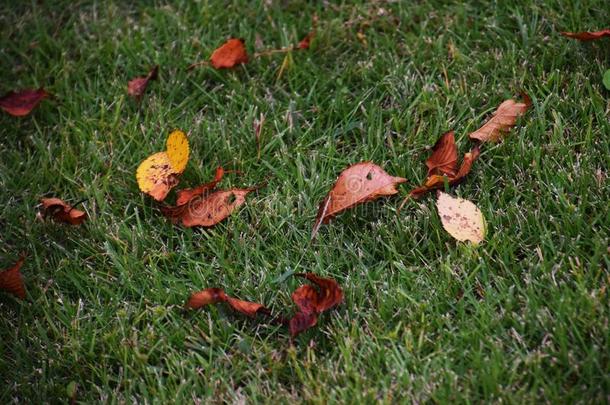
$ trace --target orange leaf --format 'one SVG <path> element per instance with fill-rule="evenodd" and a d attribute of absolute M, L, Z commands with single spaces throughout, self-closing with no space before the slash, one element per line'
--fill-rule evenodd
<path fill-rule="evenodd" d="M 42 88 L 35 90 L 28 89 L 17 92 L 10 91 L 7 94 L 0 98 L 0 107 L 9 114 L 15 116 L 26 116 L 45 98 L 50 95 Z"/>
<path fill-rule="evenodd" d="M 151 69 L 147 76 L 142 77 L 138 77 L 129 81 L 128 86 L 128 94 L 138 100 L 142 97 L 148 85 L 149 81 L 157 79 L 159 66 L 158 65 Z"/>
<path fill-rule="evenodd" d="M 226 295 L 224 291 L 219 288 L 209 288 L 192 294 L 185 305 L 185 308 L 190 309 L 197 309 L 204 306 L 221 302 L 226 302 L 235 310 L 250 317 L 254 317 L 257 313 L 270 314 L 270 312 L 266 307 L 261 304 L 252 302 L 244 301 Z"/>
<path fill-rule="evenodd" d="M 472 139 L 476 139 L 482 142 L 496 142 L 516 124 L 517 119 L 527 111 L 531 105 L 531 99 L 525 94 L 523 94 L 524 101 L 520 102 L 510 99 L 503 102 L 494 113 L 492 117 L 479 129 L 468 136 Z"/>
<path fill-rule="evenodd" d="M 179 190 L 177 193 L 177 199 L 176 203 L 178 206 L 183 205 L 187 203 L 192 199 L 197 196 L 202 195 L 214 189 L 224 176 L 224 169 L 221 167 L 217 167 L 214 179 L 210 182 L 202 185 L 195 188 Z"/>
<path fill-rule="evenodd" d="M 0 290 L 3 290 L 16 296 L 21 299 L 25 299 L 26 294 L 22 276 L 20 272 L 20 268 L 21 268 L 26 257 L 21 256 L 15 265 L 1 272 L 0 273 Z"/>
<path fill-rule="evenodd" d="M 580 32 L 576 33 L 570 32 L 561 32 L 561 35 L 574 39 L 582 41 L 590 41 L 599 39 L 605 37 L 610 37 L 610 29 L 605 29 L 600 31 L 594 32 Z"/>
<path fill-rule="evenodd" d="M 231 68 L 239 64 L 243 64 L 248 63 L 248 57 L 244 43 L 246 42 L 242 39 L 231 38 L 213 52 L 210 58 L 210 61 L 213 67 L 217 69 L 227 68 Z"/>
<path fill-rule="evenodd" d="M 426 161 L 426 164 L 428 168 L 428 176 L 443 174 L 452 177 L 456 175 L 457 171 L 457 165 L 458 153 L 453 131 L 449 131 L 440 137 L 432 149 L 432 153 Z"/>
<path fill-rule="evenodd" d="M 312 31 L 309 33 L 298 43 L 297 48 L 305 50 L 305 49 L 309 49 L 311 42 L 315 36 L 315 31 Z"/>
<path fill-rule="evenodd" d="M 390 176 L 382 168 L 371 162 L 362 162 L 353 165 L 344 170 L 339 176 L 332 189 L 320 205 L 312 233 L 312 239 L 315 237 L 322 223 L 326 223 L 333 217 L 342 211 L 355 205 L 373 200 L 382 196 L 392 195 L 397 193 L 396 185 L 407 181 L 403 178 Z"/>
<path fill-rule="evenodd" d="M 81 225 L 87 218 L 87 214 L 83 211 L 75 209 L 71 206 L 60 199 L 56 198 L 42 198 L 41 202 L 43 206 L 42 216 L 52 216 L 55 221 L 67 223 L 73 225 Z"/>

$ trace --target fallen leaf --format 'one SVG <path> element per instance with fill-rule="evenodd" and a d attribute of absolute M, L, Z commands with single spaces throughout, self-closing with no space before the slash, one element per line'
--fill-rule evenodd
<path fill-rule="evenodd" d="M 173 131 L 168 137 L 166 145 L 167 151 L 155 153 L 143 161 L 139 166 L 136 173 L 136 178 L 141 191 L 152 196 L 156 201 L 163 201 L 171 189 L 178 184 L 178 177 L 184 170 L 188 161 L 189 155 L 189 148 L 188 141 L 185 134 L 181 131 Z"/>
<path fill-rule="evenodd" d="M 482 142 L 496 142 L 516 124 L 517 119 L 527 111 L 531 105 L 531 99 L 525 93 L 523 95 L 524 102 L 518 102 L 512 99 L 507 100 L 500 104 L 500 105 L 491 118 L 479 129 L 469 135 L 470 139 L 476 139 Z"/>
<path fill-rule="evenodd" d="M 484 217 L 481 212 L 475 204 L 467 200 L 460 198 L 455 198 L 445 193 L 438 191 L 437 208 L 443 227 L 451 236 L 460 241 L 470 241 L 476 244 L 482 242 L 485 236 L 486 229 Z"/>
<path fill-rule="evenodd" d="M 142 97 L 148 85 L 149 81 L 157 79 L 159 66 L 157 65 L 149 71 L 147 75 L 143 77 L 138 77 L 129 81 L 128 86 L 128 94 L 138 100 Z"/>
<path fill-rule="evenodd" d="M 315 36 L 315 31 L 311 31 L 298 43 L 297 48 L 302 50 L 309 49 L 311 42 Z"/>
<path fill-rule="evenodd" d="M 36 90 L 30 89 L 24 90 L 17 92 L 11 91 L 0 98 L 0 107 L 9 114 L 15 116 L 25 116 L 29 114 L 43 99 L 48 97 L 50 95 L 42 88 Z"/>
<path fill-rule="evenodd" d="M 248 57 L 245 46 L 245 42 L 243 39 L 233 38 L 228 40 L 213 52 L 210 58 L 210 61 L 213 67 L 217 69 L 230 68 L 240 64 L 248 63 Z"/>
<path fill-rule="evenodd" d="M 237 208 L 244 204 L 246 195 L 257 188 L 238 189 L 232 189 L 215 191 L 206 195 L 196 195 L 185 204 L 172 207 L 161 207 L 162 213 L 176 222 L 181 221 L 182 225 L 186 227 L 192 227 L 196 226 L 211 227 L 222 221 L 232 214 Z"/>
<path fill-rule="evenodd" d="M 582 41 L 590 41 L 599 39 L 605 37 L 610 37 L 610 29 L 605 29 L 600 31 L 594 32 L 580 32 L 576 33 L 572 32 L 560 32 L 563 36 Z"/>
<path fill-rule="evenodd" d="M 217 167 L 214 179 L 210 182 L 194 188 L 178 190 L 177 194 L 177 198 L 176 205 L 180 206 L 186 204 L 196 196 L 200 196 L 214 189 L 216 186 L 222 179 L 225 173 L 223 167 Z"/>
<path fill-rule="evenodd" d="M 252 302 L 244 301 L 228 296 L 221 288 L 209 288 L 192 294 L 185 305 L 185 308 L 190 309 L 197 309 L 207 305 L 214 304 L 221 302 L 226 302 L 235 310 L 250 317 L 254 317 L 257 313 L 270 314 L 270 310 L 261 304 Z"/>
<path fill-rule="evenodd" d="M 5 291 L 14 295 L 21 299 L 25 299 L 26 294 L 22 276 L 20 270 L 26 257 L 22 255 L 16 263 L 11 267 L 1 272 L 0 273 L 0 290 Z"/>
<path fill-rule="evenodd" d="M 317 289 L 310 285 L 303 285 L 296 289 L 292 294 L 293 301 L 299 310 L 289 321 L 289 331 L 293 339 L 299 334 L 315 325 L 319 314 L 337 305 L 343 301 L 343 291 L 335 280 L 328 278 L 323 278 L 311 273 L 297 274 L 297 276 L 305 278 L 317 286 Z"/>
<path fill-rule="evenodd" d="M 389 196 L 397 193 L 396 185 L 407 181 L 403 178 L 390 176 L 381 167 L 371 162 L 362 162 L 353 165 L 344 170 L 337 179 L 333 187 L 326 197 L 320 205 L 314 226 L 312 232 L 312 239 L 315 237 L 322 223 L 326 223 L 333 217 L 342 211 L 353 206 L 373 200 L 382 196 Z"/>
<path fill-rule="evenodd" d="M 73 225 L 81 225 L 87 218 L 87 214 L 83 211 L 74 208 L 70 205 L 58 198 L 43 198 L 41 201 L 43 208 L 41 214 L 43 217 L 50 216 L 56 221 L 66 223 Z"/>

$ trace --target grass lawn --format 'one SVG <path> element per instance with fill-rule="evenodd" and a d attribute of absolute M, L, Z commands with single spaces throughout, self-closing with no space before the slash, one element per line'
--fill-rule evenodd
<path fill-rule="evenodd" d="M 24 119 L 0 113 L 0 269 L 11 266 L 21 251 L 29 255 L 22 270 L 29 296 L 23 302 L 0 293 L 0 403 L 67 402 L 66 386 L 75 381 L 77 401 L 123 403 L 295 402 L 328 403 L 469 402 L 606 402 L 610 396 L 609 241 L 610 92 L 602 86 L 602 73 L 610 67 L 610 38 L 586 44 L 559 36 L 559 31 L 600 30 L 610 25 L 608 1 L 512 1 L 317 2 L 245 1 L 48 1 L 3 2 L 0 6 L 0 92 L 42 86 L 54 95 Z M 486 217 L 489 232 L 479 248 L 455 241 L 442 229 L 433 194 L 397 210 L 408 190 L 425 180 L 428 149 L 443 132 L 454 128 L 461 153 L 469 148 L 468 134 L 478 128 L 503 100 L 517 95 L 524 89 L 535 103 L 503 143 L 485 147 L 468 180 L 450 193 L 476 202 Z M 138 189 L 134 172 L 142 159 L 164 148 L 166 136 L 176 127 L 188 132 L 193 153 L 180 184 L 190 187 L 211 180 L 217 165 L 244 173 L 227 175 L 222 187 L 269 184 L 251 195 L 243 208 L 213 230 L 187 229 L 172 225 Z M 181 308 L 191 291 L 216 286 L 239 298 L 266 303 L 275 313 L 293 311 L 290 294 L 301 282 L 288 274 L 308 271 L 335 278 L 345 290 L 345 303 L 321 317 L 317 326 L 299 336 L 292 348 L 287 330 L 262 318 L 252 321 L 221 306 L 186 312 Z M 350 164 L 371 159 L 393 175 L 408 178 L 399 195 L 350 210 L 323 227 L 314 243 L 309 238 L 318 206 L 341 171 Z M 319 31 L 311 50 L 291 54 L 293 64 L 277 78 L 285 56 L 262 57 L 234 70 L 217 71 L 207 66 L 186 73 L 186 65 L 204 59 L 229 36 L 243 37 L 252 53 L 258 36 L 266 48 L 286 47 L 309 32 L 313 13 L 319 15 Z M 81 200 L 91 219 L 80 228 L 35 220 L 39 198 L 53 195 L 74 203 Z M 160 80 L 152 82 L 140 106 L 126 95 L 127 81 L 160 64 Z M 259 160 L 252 123 L 262 112 L 266 116 Z"/>

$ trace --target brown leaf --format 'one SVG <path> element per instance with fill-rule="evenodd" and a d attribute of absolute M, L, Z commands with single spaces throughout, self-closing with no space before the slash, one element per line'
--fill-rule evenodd
<path fill-rule="evenodd" d="M 270 312 L 266 307 L 261 304 L 252 302 L 244 301 L 226 295 L 224 291 L 219 288 L 209 288 L 192 294 L 185 305 L 185 308 L 190 309 L 197 309 L 204 306 L 221 302 L 226 302 L 235 310 L 250 317 L 254 317 L 257 313 L 270 314 Z"/>
<path fill-rule="evenodd" d="M 470 139 L 476 139 L 482 142 L 496 142 L 516 124 L 517 119 L 527 111 L 531 105 L 531 99 L 525 93 L 523 96 L 524 102 L 518 102 L 512 99 L 507 100 L 502 103 L 494 113 L 487 123 L 486 123 L 479 129 L 469 135 Z"/>
<path fill-rule="evenodd" d="M 176 203 L 178 206 L 183 205 L 187 203 L 195 197 L 200 196 L 214 189 L 224 176 L 224 169 L 221 167 L 217 167 L 214 179 L 210 182 L 194 188 L 188 189 L 179 190 L 177 193 L 177 199 Z"/>
<path fill-rule="evenodd" d="M 315 31 L 311 31 L 298 43 L 297 48 L 302 50 L 309 49 L 311 42 L 315 36 Z"/>
<path fill-rule="evenodd" d="M 22 255 L 16 263 L 11 267 L 1 272 L 0 273 L 0 290 L 5 291 L 14 295 L 21 299 L 25 299 L 26 294 L 22 276 L 20 272 L 20 268 L 22 267 L 25 257 Z"/>
<path fill-rule="evenodd" d="M 457 147 L 455 143 L 454 131 L 449 131 L 440 137 L 432 149 L 432 153 L 426 161 L 426 164 L 428 168 L 428 176 L 435 175 L 446 175 L 453 178 L 457 172 L 458 162 L 457 164 L 458 154 Z"/>
<path fill-rule="evenodd" d="M 190 200 L 185 204 L 173 207 L 162 207 L 161 210 L 163 214 L 175 221 L 181 221 L 184 227 L 202 226 L 205 227 L 212 227 L 228 217 L 240 206 L 244 204 L 246 195 L 257 188 L 239 189 L 235 188 L 233 189 L 216 191 L 206 195 L 197 195 Z"/>
<path fill-rule="evenodd" d="M 576 33 L 572 32 L 560 32 L 563 36 L 582 41 L 590 41 L 600 39 L 604 37 L 610 37 L 610 29 L 605 29 L 600 31 L 594 32 L 580 32 Z"/>
<path fill-rule="evenodd" d="M 213 52 L 210 58 L 210 62 L 215 69 L 231 68 L 239 64 L 243 64 L 248 63 L 248 57 L 244 43 L 246 42 L 242 39 L 233 38 L 228 40 Z"/>
<path fill-rule="evenodd" d="M 159 66 L 157 65 L 148 72 L 147 76 L 142 77 L 138 77 L 129 81 L 128 86 L 128 94 L 138 100 L 142 97 L 148 85 L 149 81 L 157 79 Z"/>
<path fill-rule="evenodd" d="M 335 280 L 328 278 L 323 278 L 318 276 L 313 273 L 297 274 L 297 276 L 305 278 L 316 285 L 317 289 L 310 285 L 303 285 L 296 289 L 292 294 L 292 298 L 295 304 L 298 308 L 298 312 L 289 320 L 289 331 L 293 339 L 299 334 L 315 325 L 319 314 L 337 305 L 343 301 L 343 291 Z"/>
<path fill-rule="evenodd" d="M 332 189 L 320 205 L 312 233 L 312 239 L 315 237 L 322 223 L 326 223 L 333 217 L 342 211 L 355 205 L 373 200 L 382 196 L 392 195 L 397 193 L 396 185 L 407 181 L 403 178 L 390 176 L 381 167 L 371 162 L 362 162 L 353 165 L 344 170 L 339 176 Z"/>
<path fill-rule="evenodd" d="M 43 99 L 48 97 L 50 95 L 42 88 L 37 90 L 29 89 L 16 92 L 11 91 L 0 98 L 0 107 L 9 114 L 15 116 L 25 116 L 29 114 Z"/>
<path fill-rule="evenodd" d="M 81 225 L 87 218 L 87 214 L 83 211 L 75 209 L 71 206 L 60 199 L 56 198 L 42 198 L 41 202 L 43 206 L 42 215 L 44 217 L 51 215 L 55 221 L 67 223 L 73 225 Z"/>

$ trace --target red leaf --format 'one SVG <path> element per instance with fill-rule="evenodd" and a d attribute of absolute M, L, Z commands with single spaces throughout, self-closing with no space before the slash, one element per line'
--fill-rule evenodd
<path fill-rule="evenodd" d="M 382 168 L 371 162 L 361 162 L 353 165 L 344 170 L 339 176 L 332 189 L 320 205 L 312 233 L 312 239 L 315 237 L 322 223 L 326 223 L 333 217 L 342 211 L 355 205 L 374 200 L 382 196 L 392 195 L 397 193 L 396 185 L 407 181 L 403 178 L 390 176 Z"/>
<path fill-rule="evenodd" d="M 297 46 L 298 49 L 309 49 L 311 42 L 315 36 L 315 31 L 311 31 L 313 32 L 308 33 L 299 43 Z"/>
<path fill-rule="evenodd" d="M 208 192 L 213 190 L 216 186 L 222 179 L 224 175 L 224 169 L 221 167 L 217 167 L 214 179 L 210 182 L 195 188 L 179 190 L 177 194 L 177 199 L 176 203 L 178 206 L 183 205 L 187 203 L 195 197 L 203 195 Z"/>
<path fill-rule="evenodd" d="M 75 209 L 71 206 L 60 199 L 56 198 L 42 198 L 41 202 L 43 206 L 42 216 L 52 216 L 55 221 L 67 223 L 73 225 L 80 225 L 87 219 L 87 215 L 85 212 Z"/>
<path fill-rule="evenodd" d="M 210 61 L 213 67 L 217 69 L 227 68 L 231 68 L 239 64 L 243 64 L 248 63 L 248 57 L 244 43 L 246 42 L 242 39 L 231 38 L 213 52 L 210 58 Z"/>
<path fill-rule="evenodd" d="M 21 268 L 26 257 L 21 256 L 14 266 L 5 270 L 0 273 L 0 290 L 5 291 L 14 295 L 21 299 L 25 299 L 26 294 L 22 276 L 20 272 L 20 268 Z"/>
<path fill-rule="evenodd" d="M 305 278 L 316 285 L 317 289 L 310 285 L 304 285 L 296 289 L 292 294 L 292 298 L 295 304 L 298 308 L 298 312 L 289 320 L 289 331 L 293 339 L 299 334 L 315 325 L 319 314 L 337 305 L 343 301 L 343 291 L 335 280 L 318 276 L 313 273 L 297 274 L 297 276 Z"/>
<path fill-rule="evenodd" d="M 149 81 L 157 79 L 159 66 L 158 65 L 151 69 L 147 76 L 142 77 L 138 77 L 129 81 L 128 86 L 128 94 L 133 97 L 139 100 L 143 95 L 148 85 Z"/>
<path fill-rule="evenodd" d="M 582 41 L 590 41 L 600 39 L 604 37 L 610 37 L 610 29 L 605 29 L 600 31 L 594 32 L 580 32 L 576 33 L 570 32 L 561 32 L 561 35 L 574 39 Z"/>
<path fill-rule="evenodd" d="M 517 119 L 527 111 L 532 104 L 531 100 L 527 94 L 522 94 L 524 102 L 518 102 L 512 99 L 507 100 L 501 103 L 490 119 L 479 129 L 469 135 L 469 139 L 475 139 L 481 142 L 498 142 L 516 123 Z"/>
<path fill-rule="evenodd" d="M 7 94 L 0 98 L 0 108 L 1 108 L 11 115 L 16 116 L 26 116 L 45 98 L 50 95 L 42 88 L 36 90 L 29 89 L 18 92 L 9 91 Z"/>
<path fill-rule="evenodd" d="M 257 313 L 270 314 L 270 312 L 266 307 L 261 304 L 252 302 L 244 301 L 226 295 L 224 291 L 219 288 L 209 288 L 192 294 L 185 305 L 185 308 L 190 309 L 197 309 L 204 306 L 221 302 L 226 302 L 235 310 L 250 317 L 254 317 Z"/>
<path fill-rule="evenodd" d="M 446 175 L 452 177 L 456 175 L 457 171 L 457 164 L 458 154 L 457 147 L 455 143 L 454 132 L 450 131 L 440 137 L 432 149 L 432 155 L 425 161 L 428 168 L 428 176 L 435 175 Z"/>

